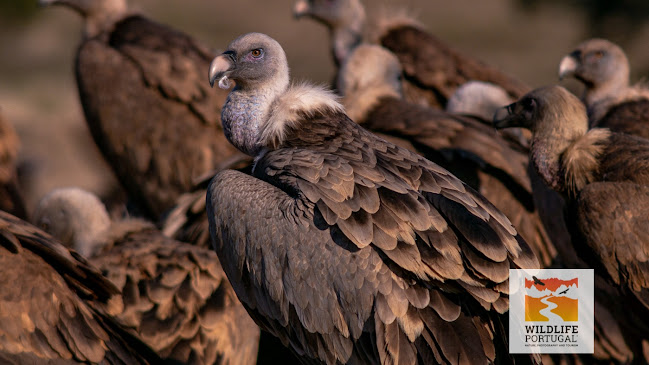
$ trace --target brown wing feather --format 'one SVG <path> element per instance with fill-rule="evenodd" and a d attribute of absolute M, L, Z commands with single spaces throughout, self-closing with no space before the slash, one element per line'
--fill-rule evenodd
<path fill-rule="evenodd" d="M 445 170 L 415 154 L 384 141 L 364 130 L 343 115 L 318 115 L 308 121 L 309 128 L 298 133 L 288 132 L 282 148 L 269 152 L 256 162 L 255 176 L 263 180 L 232 171 L 217 174 L 208 191 L 208 215 L 214 245 L 237 294 L 259 324 L 281 338 L 298 353 L 332 363 L 334 359 L 345 362 L 364 357 L 378 359 L 384 363 L 422 359 L 431 349 L 417 351 L 416 339 L 425 334 L 441 347 L 440 358 L 453 363 L 471 361 L 490 361 L 493 343 L 483 344 L 479 330 L 468 330 L 464 322 L 457 320 L 460 311 L 478 311 L 489 317 L 504 308 L 494 303 L 507 297 L 489 277 L 501 279 L 500 267 L 539 265 L 526 244 L 520 240 L 506 218 L 484 199 Z M 460 335 L 442 339 L 423 318 L 433 313 Z M 384 331 L 382 342 L 387 351 L 377 350 L 379 331 Z M 465 249 L 472 249 L 474 264 L 466 259 Z M 372 323 L 377 324 L 374 335 L 366 326 Z M 386 241 L 379 246 L 378 237 Z"/>
<path fill-rule="evenodd" d="M 599 170 L 597 181 L 628 181 L 649 186 L 649 140 L 635 136 L 622 133 L 612 133 L 610 138 L 606 142 L 606 147 L 601 156 Z"/>
<path fill-rule="evenodd" d="M 136 364 L 156 364 L 161 361 L 155 354 L 137 339 L 127 333 L 104 314 L 104 308 L 113 311 L 117 289 L 95 269 L 73 251 L 69 251 L 48 235 L 23 221 L 0 211 L 0 229 L 2 233 L 0 252 L 0 280 L 4 284 L 0 301 L 0 359 L 22 363 L 79 363 Z"/>
<path fill-rule="evenodd" d="M 649 139 L 649 100 L 645 99 L 627 101 L 610 107 L 604 116 L 595 123 L 594 127 L 611 129 L 611 131 L 629 134 Z"/>
<path fill-rule="evenodd" d="M 509 218 L 522 236 L 530 243 L 535 253 L 547 267 L 555 258 L 557 252 L 536 209 L 528 172 L 528 159 L 526 150 L 505 140 L 492 128 L 475 119 L 453 115 L 427 107 L 388 97 L 382 98 L 364 119 L 362 125 L 370 130 L 410 142 L 411 149 L 444 167 L 483 195 Z"/>
<path fill-rule="evenodd" d="M 255 364 L 259 339 L 259 329 L 250 318 L 236 297 L 213 251 L 169 239 L 152 228 L 126 234 L 117 241 L 114 246 L 91 260 L 110 280 L 123 291 L 124 310 L 114 315 L 135 330 L 145 341 L 163 357 L 173 359 L 184 363 L 207 364 Z"/>
<path fill-rule="evenodd" d="M 88 40 L 81 45 L 77 54 L 76 71 L 78 87 L 87 123 L 95 141 L 131 198 L 151 219 L 156 220 L 173 205 L 176 198 L 193 187 L 194 180 L 217 166 L 219 162 L 236 152 L 223 135 L 220 124 L 220 111 L 227 93 L 208 90 L 204 75 L 212 58 L 188 37 L 139 17 L 132 17 L 119 22 L 112 34 Z M 110 42 L 102 40 L 110 35 Z"/>
<path fill-rule="evenodd" d="M 619 285 L 625 286 L 635 292 L 641 293 L 649 290 L 649 226 L 646 221 L 649 216 L 649 187 L 632 183 L 620 182 L 600 182 L 587 185 L 579 194 L 576 222 L 580 232 L 614 282 Z"/>
<path fill-rule="evenodd" d="M 404 92 L 410 101 L 421 102 L 433 106 L 445 107 L 447 101 L 458 86 L 470 80 L 486 81 L 503 87 L 515 100 L 529 91 L 529 87 L 523 83 L 493 67 L 487 65 L 463 54 L 453 49 L 431 34 L 416 27 L 407 25 L 395 27 L 385 32 L 380 41 L 381 45 L 393 52 L 399 59 L 403 68 L 405 77 L 404 83 Z"/>

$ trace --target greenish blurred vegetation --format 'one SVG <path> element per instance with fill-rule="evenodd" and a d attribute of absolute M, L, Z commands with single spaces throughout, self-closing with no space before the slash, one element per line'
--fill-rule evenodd
<path fill-rule="evenodd" d="M 0 21 L 4 24 L 8 23 L 17 24 L 25 22 L 34 16 L 38 10 L 37 0 L 0 0 Z"/>

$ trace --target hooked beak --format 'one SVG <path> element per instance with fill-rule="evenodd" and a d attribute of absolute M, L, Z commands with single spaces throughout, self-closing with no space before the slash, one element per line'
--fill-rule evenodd
<path fill-rule="evenodd" d="M 517 120 L 517 115 L 513 113 L 513 108 L 515 103 L 500 108 L 496 110 L 493 119 L 493 124 L 496 129 L 500 129 L 512 127 L 521 127 Z"/>
<path fill-rule="evenodd" d="M 209 72 L 209 81 L 211 86 L 213 87 L 216 80 L 219 80 L 218 87 L 225 89 L 229 88 L 230 85 L 228 77 L 231 72 L 234 68 L 235 64 L 234 56 L 234 52 L 230 51 L 227 51 L 213 59 L 210 65 Z"/>
<path fill-rule="evenodd" d="M 308 0 L 298 0 L 295 4 L 293 10 L 294 17 L 297 19 L 309 13 L 309 5 L 307 1 Z"/>
<path fill-rule="evenodd" d="M 560 63 L 559 70 L 559 79 L 562 80 L 566 77 L 573 76 L 577 69 L 578 65 L 578 61 L 573 55 L 568 55 L 563 58 Z"/>

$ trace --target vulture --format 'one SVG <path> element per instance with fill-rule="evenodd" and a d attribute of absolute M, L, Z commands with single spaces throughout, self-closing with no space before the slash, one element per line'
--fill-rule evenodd
<path fill-rule="evenodd" d="M 40 0 L 42 4 L 64 5 L 80 13 L 85 19 L 84 38 L 76 53 L 75 72 L 80 99 L 88 126 L 94 140 L 128 194 L 137 213 L 156 222 L 171 207 L 182 193 L 190 190 L 202 175 L 222 165 L 228 166 L 242 156 L 226 140 L 221 129 L 220 110 L 227 94 L 211 92 L 204 81 L 205 73 L 214 55 L 187 35 L 137 15 L 130 15 L 123 0 Z"/>
<path fill-rule="evenodd" d="M 25 219 L 27 214 L 22 191 L 18 179 L 17 166 L 17 157 L 20 146 L 20 141 L 16 132 L 12 125 L 3 115 L 0 108 L 0 210 L 10 213 L 20 218 Z"/>
<path fill-rule="evenodd" d="M 126 326 L 135 330 L 141 338 L 162 357 L 183 363 L 200 364 L 256 364 L 260 330 L 239 302 L 213 251 L 173 240 L 161 234 L 152 224 L 137 218 L 111 222 L 103 204 L 95 195 L 77 188 L 63 188 L 52 191 L 41 200 L 35 213 L 36 223 L 88 258 L 123 293 L 123 306 L 114 315 Z"/>
<path fill-rule="evenodd" d="M 516 102 L 497 111 L 494 117 L 495 128 L 522 127 L 530 129 L 533 133 L 530 160 L 546 185 L 566 196 L 567 206 L 566 222 L 576 249 L 596 273 L 606 278 L 613 286 L 607 300 L 615 315 L 621 321 L 627 321 L 623 334 L 634 355 L 641 356 L 644 342 L 649 346 L 649 326 L 646 321 L 649 311 L 649 226 L 646 221 L 649 214 L 649 141 L 642 138 L 601 128 L 588 129 L 588 119 L 586 109 L 579 99 L 560 86 L 549 86 L 534 90 Z M 635 359 L 641 362 L 649 359 Z"/>
<path fill-rule="evenodd" d="M 484 364 L 509 359 L 502 314 L 508 310 L 508 277 L 510 268 L 538 268 L 537 258 L 506 217 L 482 196 L 439 165 L 376 136 L 348 118 L 332 91 L 304 83 L 290 85 L 288 61 L 280 43 L 262 33 L 247 33 L 236 39 L 210 65 L 209 80 L 224 89 L 236 82 L 221 112 L 225 134 L 234 146 L 256 159 L 251 175 L 228 169 L 217 173 L 210 183 L 206 201 L 211 240 L 234 290 L 256 323 L 276 336 L 307 363 L 347 363 L 424 364 L 435 363 Z M 535 359 L 523 354 L 521 361 Z"/>
<path fill-rule="evenodd" d="M 615 132 L 620 132 L 635 135 L 649 139 L 649 89 L 644 84 L 630 85 L 629 80 L 630 67 L 629 62 L 623 50 L 615 44 L 607 40 L 601 39 L 590 39 L 578 45 L 576 49 L 560 61 L 559 78 L 573 77 L 585 85 L 582 100 L 587 105 L 590 127 L 596 127 L 607 128 Z"/>
<path fill-rule="evenodd" d="M 119 305 L 119 290 L 95 268 L 76 252 L 67 250 L 59 241 L 34 226 L 5 212 L 0 212 L 0 282 L 2 286 L 0 301 L 0 364 L 161 364 L 162 360 L 147 346 L 112 319 L 111 314 Z"/>
<path fill-rule="evenodd" d="M 323 24 L 330 30 L 333 53 L 336 64 L 340 64 L 353 48 L 363 41 L 380 44 L 395 54 L 401 63 L 403 70 L 403 87 L 406 98 L 410 101 L 444 109 L 449 99 L 457 87 L 470 80 L 486 81 L 500 86 L 505 89 L 510 96 L 517 99 L 530 89 L 525 84 L 493 67 L 466 55 L 450 46 L 431 34 L 418 22 L 412 17 L 405 15 L 403 11 L 386 11 L 374 17 L 366 25 L 364 7 L 359 0 L 298 0 L 293 9 L 296 17 L 308 16 Z"/>
<path fill-rule="evenodd" d="M 343 64 L 340 73 L 339 90 L 344 95 L 342 102 L 349 117 L 365 128 L 394 143 L 410 149 L 437 163 L 478 191 L 508 217 L 521 235 L 531 246 L 543 266 L 549 266 L 556 255 L 556 250 L 536 210 L 527 168 L 528 163 L 527 150 L 502 138 L 492 127 L 481 119 L 455 115 L 425 106 L 411 103 L 402 98 L 400 83 L 401 67 L 395 55 L 379 45 L 362 44 L 355 48 Z M 489 102 L 500 107 L 510 103 L 507 94 L 486 94 L 484 98 L 470 96 L 465 92 L 463 102 L 477 107 L 489 95 L 502 98 Z M 496 108 L 492 106 L 491 117 Z M 472 104 L 468 99 L 477 100 Z"/>

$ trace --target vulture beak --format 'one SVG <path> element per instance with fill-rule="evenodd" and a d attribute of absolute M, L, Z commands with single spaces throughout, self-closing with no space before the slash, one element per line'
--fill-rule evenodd
<path fill-rule="evenodd" d="M 309 5 L 307 1 L 308 0 L 298 0 L 295 4 L 293 10 L 294 17 L 297 19 L 305 15 L 309 12 Z"/>
<path fill-rule="evenodd" d="M 515 105 L 515 103 L 502 107 L 496 110 L 493 119 L 493 124 L 496 129 L 500 129 L 512 127 L 522 127 L 518 120 L 518 115 L 513 113 L 513 109 Z"/>
<path fill-rule="evenodd" d="M 222 54 L 218 56 L 211 62 L 209 70 L 209 81 L 211 86 L 213 87 L 216 80 L 219 80 L 218 84 L 219 88 L 226 89 L 230 88 L 230 81 L 228 77 L 235 66 L 234 51 L 227 51 Z"/>
<path fill-rule="evenodd" d="M 568 55 L 563 58 L 560 63 L 559 70 L 559 79 L 562 80 L 566 77 L 573 76 L 577 70 L 578 64 L 578 60 L 572 55 Z"/>

